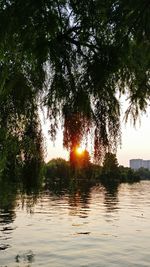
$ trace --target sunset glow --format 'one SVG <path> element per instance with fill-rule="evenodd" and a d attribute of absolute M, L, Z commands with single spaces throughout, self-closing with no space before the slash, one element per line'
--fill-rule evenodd
<path fill-rule="evenodd" d="M 79 155 L 81 155 L 84 151 L 85 150 L 81 147 L 77 147 L 76 149 L 76 153 Z"/>

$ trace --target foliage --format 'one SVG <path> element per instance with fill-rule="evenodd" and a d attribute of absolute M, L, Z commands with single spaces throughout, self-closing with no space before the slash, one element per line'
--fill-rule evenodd
<path fill-rule="evenodd" d="M 34 158 L 40 161 L 42 156 L 40 131 L 38 115 L 38 104 L 46 105 L 48 109 L 48 116 L 51 122 L 50 132 L 53 139 L 56 133 L 60 117 L 64 128 L 64 145 L 68 150 L 80 142 L 82 138 L 86 137 L 94 131 L 94 143 L 95 157 L 98 161 L 106 151 L 114 151 L 120 140 L 120 105 L 116 95 L 118 90 L 123 94 L 127 88 L 130 104 L 126 115 L 132 114 L 135 119 L 140 109 L 145 111 L 150 95 L 150 85 L 149 81 L 150 67 L 149 41 L 150 31 L 149 10 L 150 4 L 148 0 L 138 1 L 110 1 L 60 0 L 54 1 L 48 0 L 42 1 L 0 0 L 0 154 L 0 163 L 1 173 L 8 168 L 7 161 L 14 171 L 19 164 L 23 165 L 27 157 L 27 162 Z"/>
<path fill-rule="evenodd" d="M 141 175 L 130 168 L 122 166 L 119 166 L 117 159 L 115 154 L 110 153 L 106 153 L 103 164 L 101 172 L 99 175 L 100 179 L 103 183 L 112 184 L 110 183 L 114 183 L 129 182 L 127 183 L 137 182 L 141 180 Z"/>
<path fill-rule="evenodd" d="M 150 180 L 150 170 L 145 168 L 140 168 L 136 171 L 135 172 L 140 178 L 141 179 L 146 180 Z"/>
<path fill-rule="evenodd" d="M 45 180 L 48 185 L 51 182 L 55 182 L 63 184 L 67 183 L 67 182 L 69 178 L 69 171 L 70 173 L 69 167 L 69 163 L 65 160 L 61 158 L 51 159 L 45 166 L 45 170 L 44 173 L 46 180 Z"/>
<path fill-rule="evenodd" d="M 102 166 L 95 164 L 90 163 L 89 165 L 80 167 L 77 164 L 76 168 L 71 164 L 65 160 L 61 158 L 54 159 L 50 160 L 46 165 L 45 163 L 45 169 L 44 173 L 46 186 L 55 187 L 56 192 L 59 188 L 73 185 L 73 187 L 83 182 L 84 183 L 92 184 L 97 183 L 101 183 L 105 186 L 113 185 L 123 183 L 130 183 L 137 182 L 143 179 L 150 177 L 150 172 L 145 169 L 140 169 L 137 171 L 132 170 L 131 168 L 118 165 L 118 162 L 115 154 L 107 153 Z"/>
<path fill-rule="evenodd" d="M 84 150 L 80 153 L 79 154 L 76 150 L 76 147 L 70 151 L 70 162 L 71 166 L 77 169 L 82 169 L 82 170 L 88 167 L 89 167 L 90 163 L 90 156 L 88 151 L 86 150 Z"/>
<path fill-rule="evenodd" d="M 69 162 L 61 158 L 57 158 L 49 161 L 45 166 L 44 174 L 46 186 L 55 187 L 56 187 L 56 190 L 61 187 L 72 186 L 74 187 L 76 185 L 83 182 L 89 183 L 95 181 L 97 176 L 96 177 L 96 172 L 93 164 L 89 163 L 89 161 L 86 161 L 86 158 L 80 159 L 82 158 L 77 158 L 77 162 Z M 81 161 L 81 164 L 79 164 L 79 161 Z"/>
<path fill-rule="evenodd" d="M 118 162 L 115 154 L 110 153 L 106 153 L 103 164 L 102 171 L 102 179 L 105 180 L 107 179 L 111 181 L 111 180 L 115 180 L 114 181 L 119 179 L 119 173 Z"/>
<path fill-rule="evenodd" d="M 120 180 L 121 182 L 125 182 L 129 183 L 138 182 L 141 180 L 141 176 L 136 172 L 130 168 L 129 167 L 119 166 Z"/>
<path fill-rule="evenodd" d="M 35 170 L 39 167 L 42 162 L 43 155 L 42 140 L 41 131 L 37 111 L 37 105 L 35 99 L 34 100 L 35 95 L 26 80 L 21 73 L 17 73 L 11 68 L 9 75 L 1 86 L 0 95 L 0 176 L 5 176 L 10 175 L 15 177 L 19 176 L 22 171 L 26 169 L 30 168 L 30 165 L 34 165 L 33 170 Z"/>

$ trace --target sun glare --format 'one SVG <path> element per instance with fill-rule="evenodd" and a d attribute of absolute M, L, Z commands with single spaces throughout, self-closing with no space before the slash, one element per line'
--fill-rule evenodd
<path fill-rule="evenodd" d="M 84 149 L 81 147 L 77 147 L 76 149 L 76 153 L 80 155 L 84 152 Z"/>

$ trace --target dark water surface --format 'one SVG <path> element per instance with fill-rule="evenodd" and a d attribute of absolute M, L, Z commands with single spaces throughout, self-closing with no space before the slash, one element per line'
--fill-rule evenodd
<path fill-rule="evenodd" d="M 11 266 L 28 266 L 61 267 L 69 266 L 76 267 L 80 266 L 85 267 L 114 267 L 123 267 L 132 266 L 143 267 L 150 266 L 150 181 L 143 181 L 139 183 L 129 184 L 122 184 L 117 187 L 103 187 L 102 185 L 77 187 L 75 190 L 55 192 L 51 190 L 34 191 L 26 193 L 13 188 L 3 187 L 0 192 L 0 267 Z"/>

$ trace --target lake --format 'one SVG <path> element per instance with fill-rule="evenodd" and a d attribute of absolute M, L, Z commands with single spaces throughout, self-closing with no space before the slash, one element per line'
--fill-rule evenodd
<path fill-rule="evenodd" d="M 150 266 L 150 181 L 142 181 L 138 183 L 109 186 L 95 185 L 82 185 L 75 188 L 55 190 L 49 188 L 30 190 L 21 190 L 16 187 L 4 185 L 0 190 L 0 267 L 13 266 L 11 267 L 26 266 L 62 267 L 64 266 L 75 267 L 79 266 L 86 267 L 128 267 L 132 266 L 143 267 Z"/>

